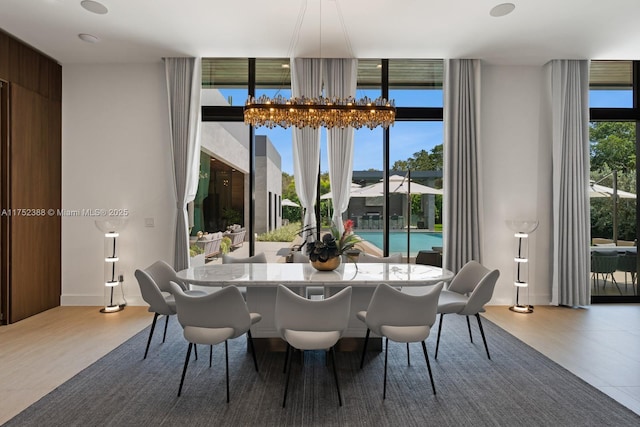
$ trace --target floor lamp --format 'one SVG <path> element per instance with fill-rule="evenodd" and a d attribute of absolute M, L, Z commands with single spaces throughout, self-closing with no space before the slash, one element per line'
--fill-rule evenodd
<path fill-rule="evenodd" d="M 529 235 L 537 229 L 539 223 L 535 220 L 528 220 L 524 221 L 516 220 L 507 220 L 508 227 L 514 232 L 514 236 L 516 240 L 516 245 L 514 261 L 514 284 L 516 292 L 516 301 L 514 306 L 509 307 L 510 310 L 519 313 L 529 313 L 533 312 L 533 306 L 529 304 L 529 283 L 528 279 L 529 273 L 529 264 L 528 247 Z M 520 296 L 521 290 L 526 290 L 526 304 L 520 303 Z"/>
<path fill-rule="evenodd" d="M 120 235 L 120 231 L 126 225 L 126 220 L 122 219 L 108 219 L 106 220 L 96 220 L 95 223 L 98 229 L 104 233 L 104 251 L 105 255 L 104 260 L 104 274 L 105 278 L 104 283 L 104 296 L 105 302 L 104 307 L 99 310 L 103 313 L 111 313 L 123 310 L 126 304 L 123 287 L 123 275 L 116 272 L 119 260 L 117 239 Z"/>

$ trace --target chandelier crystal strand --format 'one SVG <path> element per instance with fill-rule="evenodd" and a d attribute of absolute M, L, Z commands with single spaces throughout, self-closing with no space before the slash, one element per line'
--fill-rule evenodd
<path fill-rule="evenodd" d="M 358 129 L 362 127 L 373 129 L 379 126 L 387 128 L 395 122 L 395 106 L 393 100 L 387 100 L 381 97 L 373 100 L 367 97 L 357 100 L 353 97 L 343 98 L 326 98 L 321 96 L 316 98 L 302 97 L 289 99 L 279 96 L 272 99 L 264 95 L 258 98 L 249 97 L 246 103 L 244 111 L 244 123 L 257 127 L 264 126 L 270 129 L 279 126 L 286 128 L 293 126 L 300 128 L 308 127 L 315 128 L 324 127 L 329 129 L 336 127 L 341 128 L 352 127 Z"/>

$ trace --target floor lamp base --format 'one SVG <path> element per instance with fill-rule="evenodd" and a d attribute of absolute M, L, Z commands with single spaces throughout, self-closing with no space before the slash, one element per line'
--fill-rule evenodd
<path fill-rule="evenodd" d="M 509 307 L 509 311 L 510 310 L 514 312 L 527 314 L 533 312 L 533 306 L 529 305 L 517 305 Z"/>
<path fill-rule="evenodd" d="M 118 305 L 114 305 L 106 306 L 99 311 L 102 313 L 111 313 L 118 312 L 124 309 L 126 305 L 127 304 L 122 304 Z"/>

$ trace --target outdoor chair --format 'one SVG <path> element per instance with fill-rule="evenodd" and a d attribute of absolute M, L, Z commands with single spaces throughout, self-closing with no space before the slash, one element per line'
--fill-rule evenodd
<path fill-rule="evenodd" d="M 625 292 L 626 294 L 628 282 L 627 278 L 628 274 L 631 279 L 631 284 L 634 291 L 634 295 L 637 295 L 637 289 L 636 285 L 637 275 L 637 254 L 633 252 L 625 252 L 618 256 L 617 270 L 625 272 Z"/>
<path fill-rule="evenodd" d="M 618 253 L 614 250 L 601 251 L 595 250 L 591 252 L 591 266 L 592 280 L 593 280 L 596 293 L 599 293 L 599 285 L 600 277 L 602 280 L 602 289 L 604 292 L 606 285 L 608 277 L 616 287 L 622 296 L 622 292 L 618 285 L 613 273 L 618 269 Z"/>

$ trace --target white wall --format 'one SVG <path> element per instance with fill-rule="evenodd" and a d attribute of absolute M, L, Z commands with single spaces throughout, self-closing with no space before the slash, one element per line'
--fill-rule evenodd
<path fill-rule="evenodd" d="M 129 304 L 143 304 L 136 279 L 133 274 L 136 268 L 144 268 L 160 258 L 172 263 L 175 216 L 175 193 L 172 178 L 171 152 L 168 131 L 166 86 L 163 63 L 150 64 L 65 65 L 63 69 L 62 136 L 62 209 L 102 208 L 107 209 L 129 209 L 128 222 L 118 241 L 120 260 L 118 271 L 123 273 L 125 296 Z M 66 305 L 104 305 L 104 238 L 94 224 L 95 217 L 62 217 L 62 291 L 61 304 Z M 153 219 L 155 227 L 145 227 L 145 218 Z"/>
<path fill-rule="evenodd" d="M 63 192 L 62 204 L 64 209 L 125 208 L 129 210 L 129 223 L 119 239 L 121 261 L 118 269 L 125 274 L 125 292 L 129 304 L 143 304 L 133 272 L 136 268 L 145 267 L 158 259 L 172 260 L 175 206 L 167 115 L 167 105 L 163 65 L 159 63 L 123 65 L 64 65 L 63 70 Z M 491 303 L 511 305 L 514 300 L 513 274 L 514 238 L 505 221 L 509 219 L 539 219 L 540 227 L 530 238 L 531 278 L 531 304 L 548 304 L 550 300 L 551 200 L 551 154 L 550 143 L 545 133 L 548 125 L 542 96 L 545 91 L 543 67 L 485 65 L 482 70 L 481 157 L 483 168 L 483 210 L 484 264 L 502 271 Z M 103 305 L 104 242 L 91 217 L 64 217 L 62 221 L 62 305 Z M 243 168 L 243 150 L 223 144 L 209 145 L 227 133 L 223 126 L 203 125 L 203 145 L 210 149 L 227 152 L 224 157 Z M 145 227 L 145 218 L 154 218 L 155 228 Z"/>
<path fill-rule="evenodd" d="M 549 112 L 543 108 L 546 89 L 544 81 L 544 68 L 535 66 L 501 66 L 482 63 L 481 141 L 481 162 L 483 169 L 483 263 L 492 268 L 498 268 L 501 272 L 491 304 L 511 305 L 515 302 L 514 271 L 515 237 L 506 224 L 507 220 L 537 219 L 540 223 L 539 228 L 529 237 L 529 266 L 530 304 L 549 304 L 551 291 L 550 259 L 552 226 L 550 213 L 552 208 L 551 187 L 551 146 L 546 131 Z M 523 297 L 522 291 L 520 303 L 528 303 Z"/>

